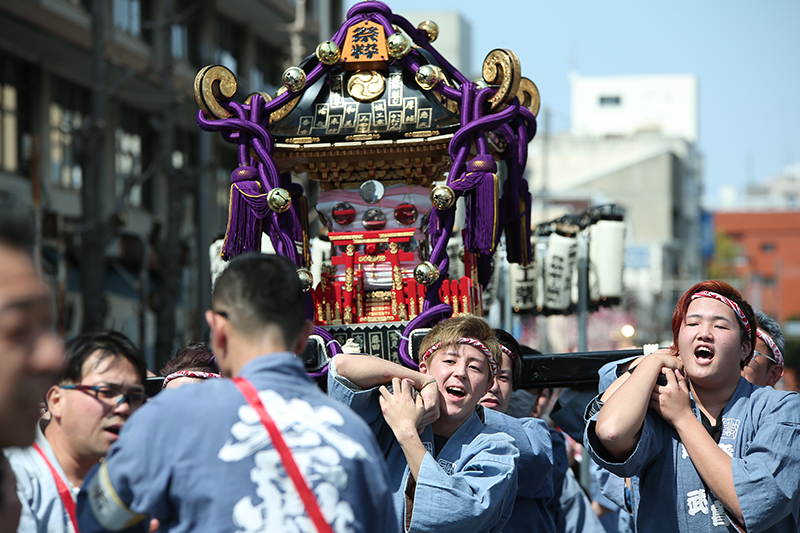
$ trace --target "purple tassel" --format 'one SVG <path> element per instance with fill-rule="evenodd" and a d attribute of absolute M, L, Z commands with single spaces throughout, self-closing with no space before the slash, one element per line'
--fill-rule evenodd
<path fill-rule="evenodd" d="M 236 169 L 232 174 L 232 181 L 229 205 L 229 217 L 221 257 L 226 261 L 237 255 L 248 252 L 261 250 L 261 239 L 262 223 L 261 219 L 253 210 L 250 205 L 249 199 L 246 195 L 257 195 L 261 193 L 259 182 L 255 180 L 257 176 L 256 168 L 244 166 Z"/>
<path fill-rule="evenodd" d="M 530 244 L 531 196 L 527 189 L 527 185 L 525 182 L 523 194 L 519 195 L 517 203 L 518 215 L 512 220 L 508 220 L 505 226 L 506 243 L 508 256 L 507 258 L 510 263 L 517 263 L 523 266 L 529 265 L 532 260 L 532 254 Z"/>
<path fill-rule="evenodd" d="M 491 280 L 492 275 L 494 268 L 494 255 L 482 255 L 477 258 L 478 276 L 478 281 L 484 291 Z"/>
<path fill-rule="evenodd" d="M 451 188 L 465 192 L 466 220 L 466 231 L 464 237 L 464 245 L 466 249 L 474 253 L 483 254 L 493 253 L 497 241 L 499 224 L 498 219 L 498 179 L 496 174 L 497 168 L 495 161 L 491 155 L 486 154 L 477 156 L 467 163 L 465 174 L 451 182 Z"/>
<path fill-rule="evenodd" d="M 506 237 L 507 258 L 510 263 L 516 263 L 526 266 L 532 261 L 530 241 L 531 196 L 528 189 L 528 182 L 515 172 L 516 168 L 512 167 L 504 186 L 504 191 L 501 203 L 501 211 L 504 215 L 503 224 Z"/>
<path fill-rule="evenodd" d="M 304 293 L 304 301 L 306 317 L 307 320 L 313 322 L 314 318 L 314 313 L 313 288 Z"/>

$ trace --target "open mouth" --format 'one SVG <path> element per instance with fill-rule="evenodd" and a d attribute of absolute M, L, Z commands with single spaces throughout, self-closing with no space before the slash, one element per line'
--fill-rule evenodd
<path fill-rule="evenodd" d="M 467 395 L 466 394 L 465 390 L 459 387 L 451 386 L 452 387 L 447 387 L 446 390 L 450 395 L 460 399 L 465 397 Z"/>
<path fill-rule="evenodd" d="M 499 402 L 496 398 L 492 397 L 484 397 L 480 402 L 482 405 L 490 407 L 494 407 L 499 406 Z"/>
<path fill-rule="evenodd" d="M 121 429 L 121 426 L 112 426 L 105 428 L 105 431 L 118 437 Z"/>
<path fill-rule="evenodd" d="M 713 351 L 709 348 L 705 346 L 701 346 L 695 349 L 695 358 L 702 362 L 707 362 L 711 361 L 714 357 Z"/>

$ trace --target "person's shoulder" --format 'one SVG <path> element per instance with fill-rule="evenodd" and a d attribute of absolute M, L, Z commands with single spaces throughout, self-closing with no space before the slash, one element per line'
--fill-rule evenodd
<path fill-rule="evenodd" d="M 176 389 L 168 389 L 161 391 L 149 400 L 132 414 L 126 424 L 140 427 L 138 431 L 144 432 L 153 431 L 163 431 L 164 426 L 179 422 L 183 427 L 188 421 L 209 417 L 211 413 L 219 413 L 219 408 L 228 401 L 228 396 L 234 391 L 227 379 L 211 379 L 198 383 L 188 384 Z"/>
<path fill-rule="evenodd" d="M 514 437 L 511 433 L 516 433 L 511 430 L 506 431 L 499 429 L 488 424 L 481 424 L 468 446 L 474 450 L 482 450 L 493 455 L 512 455 L 515 457 L 519 455 L 519 448 Z M 521 425 L 517 425 L 521 435 L 525 436 Z"/>
<path fill-rule="evenodd" d="M 489 409 L 485 409 L 485 423 L 488 429 L 484 432 L 499 436 L 495 438 L 504 439 L 503 435 L 506 434 L 512 437 L 514 441 L 514 445 L 519 449 L 520 453 L 526 453 L 532 451 L 529 439 L 529 431 L 525 423 L 525 419 L 519 419 L 512 417 L 500 412 Z"/>
<path fill-rule="evenodd" d="M 194 409 L 207 404 L 218 405 L 221 398 L 233 394 L 234 389 L 229 379 L 208 379 L 201 382 L 188 384 L 176 389 L 167 389 L 160 392 L 147 403 L 155 405 L 161 410 L 167 411 L 188 408 Z"/>
<path fill-rule="evenodd" d="M 515 418 L 501 412 L 489 408 L 481 407 L 483 409 L 485 424 L 492 428 L 498 429 L 502 431 L 507 428 L 517 429 L 522 432 L 523 428 L 520 419 Z"/>
<path fill-rule="evenodd" d="M 793 391 L 777 390 L 768 386 L 764 387 L 756 386 L 751 384 L 752 389 L 749 396 L 751 401 L 755 407 L 770 413 L 775 413 L 780 412 L 794 415 L 796 420 L 800 421 L 800 394 Z"/>
<path fill-rule="evenodd" d="M 361 416 L 348 406 L 339 401 L 328 396 L 318 389 L 308 391 L 305 399 L 312 402 L 319 407 L 323 406 L 335 410 L 342 418 L 349 432 L 351 427 L 353 431 L 360 431 L 367 435 L 372 436 L 373 434 L 368 425 Z"/>
<path fill-rule="evenodd" d="M 549 434 L 549 428 L 546 422 L 539 418 L 527 417 L 529 418 L 519 419 L 524 429 L 528 432 Z"/>
<path fill-rule="evenodd" d="M 49 475 L 49 471 L 39 455 L 32 446 L 23 448 L 19 447 L 6 448 L 2 451 L 6 456 L 13 471 L 16 479 L 17 492 L 24 495 L 29 499 L 33 498 L 32 494 L 40 490 L 41 482 L 46 479 L 50 479 L 45 474 Z"/>
<path fill-rule="evenodd" d="M 9 447 L 2 450 L 3 453 L 11 464 L 21 464 L 38 455 L 32 446 L 28 447 Z"/>

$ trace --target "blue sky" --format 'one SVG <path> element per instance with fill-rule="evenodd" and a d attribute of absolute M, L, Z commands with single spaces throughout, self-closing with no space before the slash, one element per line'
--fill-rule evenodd
<path fill-rule="evenodd" d="M 712 210 L 717 201 L 716 189 L 727 184 L 741 187 L 781 172 L 788 163 L 800 163 L 800 0 L 771 0 L 756 2 L 714 0 L 658 2 L 623 0 L 581 1 L 465 0 L 385 0 L 396 13 L 420 10 L 459 10 L 472 27 L 472 71 L 477 73 L 487 52 L 494 48 L 511 48 L 520 57 L 524 75 L 536 82 L 542 96 L 542 105 L 551 108 L 551 130 L 562 131 L 570 128 L 570 101 L 569 72 L 575 71 L 584 76 L 691 73 L 699 78 L 699 148 L 704 155 L 705 201 Z M 356 2 L 346 1 L 346 10 Z"/>

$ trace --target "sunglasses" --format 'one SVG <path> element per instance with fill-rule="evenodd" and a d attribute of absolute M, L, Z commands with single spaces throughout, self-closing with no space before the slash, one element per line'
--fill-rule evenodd
<path fill-rule="evenodd" d="M 761 356 L 776 364 L 777 364 L 777 362 L 775 358 L 770 355 L 765 354 L 756 350 L 754 350 L 754 356 Z"/>

